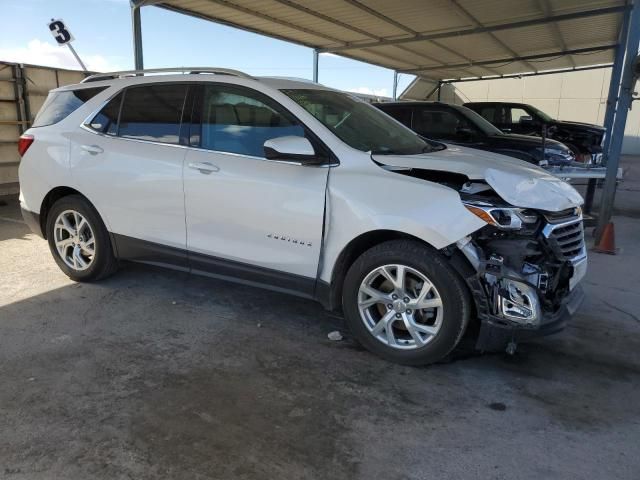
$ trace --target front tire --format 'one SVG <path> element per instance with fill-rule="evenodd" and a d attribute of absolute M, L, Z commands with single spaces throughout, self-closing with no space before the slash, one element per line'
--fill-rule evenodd
<path fill-rule="evenodd" d="M 60 269 L 70 278 L 75 281 L 88 282 L 103 279 L 117 271 L 117 261 L 114 256 L 108 232 L 97 211 L 85 198 L 79 195 L 71 195 L 62 198 L 55 202 L 48 213 L 46 223 L 46 232 L 50 250 Z"/>
<path fill-rule="evenodd" d="M 415 240 L 393 240 L 375 246 L 360 256 L 349 269 L 345 278 L 343 293 L 343 308 L 347 325 L 356 339 L 367 349 L 392 362 L 408 365 L 423 365 L 439 361 L 454 349 L 465 331 L 471 313 L 471 297 L 463 281 L 442 255 L 435 250 Z"/>

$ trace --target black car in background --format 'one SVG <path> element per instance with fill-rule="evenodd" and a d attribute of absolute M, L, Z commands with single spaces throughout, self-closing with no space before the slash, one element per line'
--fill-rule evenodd
<path fill-rule="evenodd" d="M 391 102 L 374 104 L 375 106 L 424 137 L 449 143 L 498 153 L 518 158 L 537 165 L 542 161 L 542 138 L 538 137 L 504 133 L 475 112 L 462 106 L 436 102 Z M 555 165 L 566 165 L 572 163 L 575 157 L 572 151 L 566 146 L 554 140 L 546 139 L 545 144 L 544 164 Z"/>
<path fill-rule="evenodd" d="M 556 120 L 532 105 L 520 103 L 506 102 L 471 102 L 463 105 L 473 110 L 504 132 L 541 136 L 543 127 L 547 130 L 546 135 L 567 145 L 576 155 L 576 160 L 588 163 L 600 163 L 602 150 L 601 145 L 605 131 L 601 126 L 585 123 Z"/>

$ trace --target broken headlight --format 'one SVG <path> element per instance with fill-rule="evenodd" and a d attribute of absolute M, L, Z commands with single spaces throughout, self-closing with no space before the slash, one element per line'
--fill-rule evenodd
<path fill-rule="evenodd" d="M 472 213 L 487 223 L 501 230 L 519 230 L 523 228 L 523 225 L 534 225 L 538 220 L 538 214 L 533 210 L 513 207 L 502 207 L 492 205 L 486 202 L 476 201 L 464 201 L 464 206 Z"/>

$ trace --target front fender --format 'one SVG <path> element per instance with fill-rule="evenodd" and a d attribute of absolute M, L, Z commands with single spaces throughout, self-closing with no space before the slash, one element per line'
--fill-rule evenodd
<path fill-rule="evenodd" d="M 450 245 L 480 228 L 486 224 L 464 207 L 457 192 L 449 187 L 394 172 L 381 169 L 376 173 L 347 172 L 331 175 L 327 195 L 327 224 L 324 251 L 321 264 L 320 279 L 327 282 L 331 281 L 331 273 L 338 257 L 351 240 L 365 233 L 378 230 L 392 230 L 411 235 L 420 239 L 437 249 Z"/>

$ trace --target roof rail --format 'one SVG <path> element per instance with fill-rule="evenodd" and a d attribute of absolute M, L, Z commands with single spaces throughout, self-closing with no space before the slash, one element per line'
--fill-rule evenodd
<path fill-rule="evenodd" d="M 137 70 L 119 71 L 94 74 L 87 77 L 79 83 L 84 83 L 133 76 L 141 76 L 149 74 L 166 73 L 198 74 L 203 73 L 228 75 L 251 79 L 254 78 L 243 72 L 236 70 L 223 68 L 201 67 L 177 67 L 175 68 L 164 68 Z"/>

